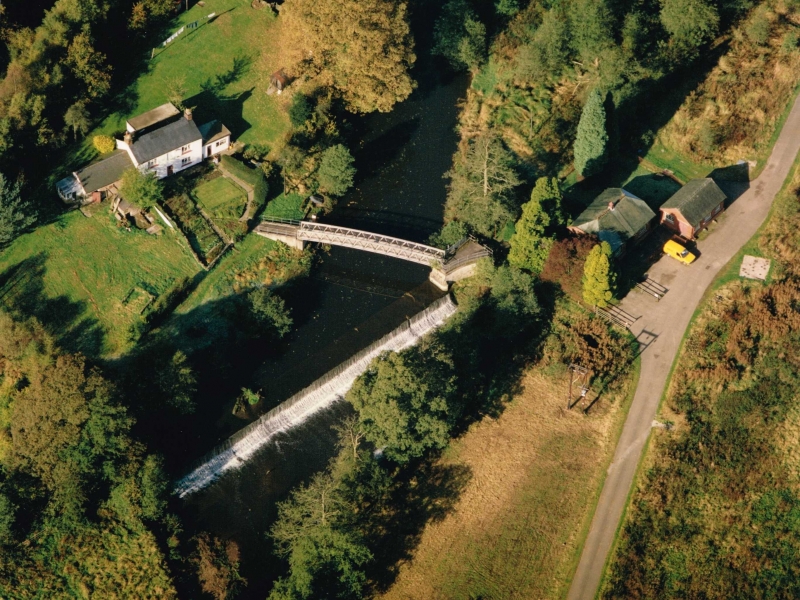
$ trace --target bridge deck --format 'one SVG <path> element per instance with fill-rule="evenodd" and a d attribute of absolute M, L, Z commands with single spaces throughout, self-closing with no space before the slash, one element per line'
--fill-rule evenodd
<path fill-rule="evenodd" d="M 304 221 L 298 226 L 297 237 L 302 240 L 341 246 L 362 250 L 394 257 L 429 266 L 433 263 L 443 263 L 445 256 L 444 250 L 394 237 L 348 228 L 325 224 Z"/>
<path fill-rule="evenodd" d="M 446 251 L 423 244 L 360 230 L 309 221 L 293 221 L 278 219 L 268 219 L 261 222 L 255 229 L 255 233 L 266 237 L 279 236 L 295 238 L 299 240 L 341 246 L 389 256 L 429 266 L 443 268 L 447 273 L 465 264 L 476 262 L 479 258 L 492 255 L 490 250 L 472 239 L 466 239 Z"/>

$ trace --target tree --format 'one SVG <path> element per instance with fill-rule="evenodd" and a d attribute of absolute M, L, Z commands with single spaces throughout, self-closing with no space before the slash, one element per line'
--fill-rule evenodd
<path fill-rule="evenodd" d="M 291 331 L 293 321 L 283 299 L 273 294 L 269 288 L 263 286 L 247 293 L 247 299 L 251 316 L 257 327 L 264 334 L 278 338 L 282 338 Z"/>
<path fill-rule="evenodd" d="M 0 546 L 8 542 L 12 539 L 16 508 L 6 495 L 0 492 Z"/>
<path fill-rule="evenodd" d="M 607 241 L 600 244 L 595 245 L 587 257 L 584 265 L 583 294 L 584 301 L 591 306 L 606 307 L 614 297 L 616 282 L 616 275 L 613 269 L 611 248 Z"/>
<path fill-rule="evenodd" d="M 183 101 L 187 94 L 186 81 L 186 77 L 183 75 L 178 75 L 168 80 L 166 84 L 166 92 L 167 100 L 179 109 L 183 110 L 185 108 Z"/>
<path fill-rule="evenodd" d="M 60 502 L 75 506 L 83 502 L 83 482 L 109 470 L 104 465 L 112 466 L 114 459 L 121 459 L 131 446 L 127 434 L 132 422 L 127 416 L 124 409 L 112 401 L 112 386 L 95 371 L 88 368 L 84 358 L 63 354 L 54 359 L 53 363 L 27 372 L 28 385 L 15 396 L 11 413 L 11 436 L 12 440 L 10 462 L 13 467 L 23 469 L 41 480 L 58 498 Z"/>
<path fill-rule="evenodd" d="M 494 132 L 488 131 L 470 141 L 466 151 L 456 156 L 454 168 L 445 175 L 451 179 L 445 212 L 447 220 L 459 220 L 483 235 L 494 236 L 501 226 L 513 218 L 512 201 L 513 189 L 521 183 L 515 171 L 513 156 Z"/>
<path fill-rule="evenodd" d="M 422 347 L 415 347 L 399 353 L 388 352 L 375 359 L 368 370 L 358 378 L 347 395 L 347 399 L 357 411 L 363 428 L 365 438 L 381 449 L 388 458 L 399 463 L 421 456 L 430 448 L 444 448 L 449 441 L 450 431 L 459 413 L 458 408 L 454 402 L 455 386 L 455 371 L 452 357 L 439 343 L 432 342 Z"/>
<path fill-rule="evenodd" d="M 435 43 L 432 52 L 446 58 L 456 70 L 467 69 L 473 71 L 477 71 L 486 59 L 487 44 L 486 39 L 486 28 L 475 13 L 467 0 L 449 0 L 444 6 L 434 28 L 434 35 Z M 504 6 L 510 3 L 504 2 Z"/>
<path fill-rule="evenodd" d="M 363 568 L 372 558 L 359 533 L 349 524 L 350 516 L 355 513 L 355 508 L 348 500 L 339 482 L 328 472 L 317 474 L 308 485 L 296 489 L 288 500 L 279 505 L 277 519 L 271 530 L 271 535 L 276 544 L 278 555 L 289 559 L 290 575 L 277 581 L 268 600 L 302 600 L 325 597 L 329 598 L 354 599 L 360 598 L 366 578 Z"/>
<path fill-rule="evenodd" d="M 287 47 L 297 48 L 299 52 L 297 69 L 317 76 L 322 84 L 336 89 L 350 110 L 358 113 L 389 112 L 395 104 L 409 97 L 415 85 L 408 72 L 415 60 L 405 2 L 387 0 L 340 0 L 335 2 L 312 0 L 286 0 L 281 13 L 284 30 L 288 38 Z"/>
<path fill-rule="evenodd" d="M 89 97 L 98 98 L 107 94 L 111 86 L 111 68 L 107 63 L 106 56 L 93 48 L 91 39 L 88 33 L 84 31 L 75 36 L 68 47 L 66 63 L 78 79 L 84 84 Z"/>
<path fill-rule="evenodd" d="M 154 173 L 149 171 L 146 175 L 134 167 L 132 167 L 123 172 L 120 190 L 121 195 L 129 202 L 143 209 L 148 209 L 162 199 L 163 195 L 163 186 Z"/>
<path fill-rule="evenodd" d="M 515 233 L 510 240 L 511 248 L 508 257 L 509 263 L 518 267 L 526 269 L 536 274 L 540 273 L 544 265 L 553 242 L 552 227 L 558 225 L 563 225 L 565 220 L 561 206 L 561 195 L 557 178 L 551 178 L 543 177 L 538 179 L 531 194 L 531 200 L 522 206 L 522 215 L 516 224 Z"/>
<path fill-rule="evenodd" d="M 95 148 L 101 154 L 107 154 L 113 151 L 116 147 L 115 141 L 112 137 L 103 135 L 93 136 L 93 144 Z"/>
<path fill-rule="evenodd" d="M 153 376 L 154 383 L 166 404 L 176 409 L 182 414 L 190 414 L 195 411 L 194 396 L 197 390 L 197 379 L 185 353 L 177 349 L 169 360 L 157 362 Z"/>
<path fill-rule="evenodd" d="M 300 127 L 306 123 L 313 113 L 313 107 L 311 102 L 307 96 L 297 91 L 292 98 L 292 102 L 288 112 L 291 124 L 295 127 Z"/>
<path fill-rule="evenodd" d="M 540 277 L 543 281 L 547 281 L 558 285 L 569 297 L 578 302 L 582 299 L 582 286 L 583 268 L 587 257 L 597 241 L 595 237 L 588 235 L 575 235 L 559 240 L 552 245 Z"/>
<path fill-rule="evenodd" d="M 73 129 L 74 138 L 77 140 L 77 136 L 78 132 L 84 135 L 88 132 L 91 124 L 89 114 L 84 102 L 80 101 L 72 105 L 66 112 L 64 116 L 64 120 L 65 124 Z"/>
<path fill-rule="evenodd" d="M 453 220 L 445 224 L 440 231 L 430 236 L 429 241 L 431 245 L 442 249 L 446 249 L 469 235 L 470 231 L 469 227 L 462 222 Z"/>
<path fill-rule="evenodd" d="M 0 247 L 7 245 L 34 223 L 36 218 L 32 213 L 30 203 L 21 199 L 21 186 L 20 181 L 10 185 L 4 175 L 0 172 Z"/>
<path fill-rule="evenodd" d="M 577 172 L 585 178 L 595 174 L 601 170 L 607 160 L 607 153 L 608 135 L 606 129 L 606 115 L 602 96 L 596 88 L 591 92 L 583 109 L 578 126 L 574 149 L 574 162 Z"/>
<path fill-rule="evenodd" d="M 661 5 L 660 20 L 664 27 L 678 45 L 690 49 L 695 49 L 715 37 L 719 23 L 719 16 L 715 7 L 705 0 L 662 0 Z"/>
<path fill-rule="evenodd" d="M 356 170 L 353 164 L 354 160 L 347 147 L 341 144 L 336 144 L 322 152 L 319 166 L 316 177 L 321 191 L 336 196 L 341 196 L 349 190 L 353 183 Z"/>

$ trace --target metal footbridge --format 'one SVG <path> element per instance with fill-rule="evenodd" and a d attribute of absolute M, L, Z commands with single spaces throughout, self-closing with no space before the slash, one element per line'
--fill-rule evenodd
<path fill-rule="evenodd" d="M 392 257 L 427 266 L 433 270 L 432 278 L 441 288 L 445 280 L 452 281 L 468 276 L 466 272 L 481 258 L 491 256 L 492 251 L 471 238 L 465 238 L 456 244 L 445 250 L 395 237 L 350 228 L 310 221 L 302 221 L 273 218 L 263 220 L 254 230 L 256 234 L 272 239 L 282 241 L 295 248 L 302 248 L 305 242 L 321 243 L 360 250 Z"/>

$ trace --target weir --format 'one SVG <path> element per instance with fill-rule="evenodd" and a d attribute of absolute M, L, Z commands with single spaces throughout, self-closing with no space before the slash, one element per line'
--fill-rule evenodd
<path fill-rule="evenodd" d="M 372 360 L 384 351 L 400 351 L 414 345 L 424 336 L 439 327 L 456 312 L 457 306 L 448 294 L 438 300 L 391 332 L 327 373 L 310 385 L 234 434 L 204 457 L 194 469 L 175 484 L 174 493 L 182 498 L 211 484 L 226 472 L 238 468 L 277 435 L 299 425 L 316 413 L 342 399 L 355 381 L 368 367 Z"/>

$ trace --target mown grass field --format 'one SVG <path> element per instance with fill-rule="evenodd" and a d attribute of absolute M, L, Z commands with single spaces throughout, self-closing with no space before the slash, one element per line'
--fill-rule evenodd
<path fill-rule="evenodd" d="M 11 246 L 0 253 L 0 302 L 4 307 L 38 317 L 51 331 L 66 350 L 80 351 L 92 357 L 111 357 L 124 352 L 130 345 L 127 338 L 129 327 L 141 319 L 140 312 L 149 295 L 156 297 L 166 291 L 178 279 L 196 274 L 200 269 L 190 253 L 182 234 L 165 227 L 163 236 L 156 237 L 136 230 L 130 232 L 118 227 L 110 213 L 110 207 L 104 206 L 89 219 L 78 211 L 67 212 L 55 221 L 17 239 Z"/>
<path fill-rule="evenodd" d="M 565 411 L 566 375 L 561 368 L 546 373 L 542 368 L 532 368 L 524 378 L 524 391 L 515 397 L 498 420 L 487 418 L 476 424 L 447 450 L 442 463 L 466 466 L 472 475 L 454 510 L 441 521 L 427 525 L 411 561 L 401 566 L 395 585 L 383 596 L 384 600 L 449 599 L 563 598 L 578 558 L 610 458 L 635 385 L 632 376 L 616 397 L 603 396 L 588 417 L 580 410 Z"/>
<path fill-rule="evenodd" d="M 202 184 L 193 190 L 193 195 L 209 214 L 213 217 L 232 219 L 241 217 L 245 208 L 247 199 L 245 191 L 233 182 L 225 177 L 218 177 Z"/>
<path fill-rule="evenodd" d="M 176 31 L 187 24 L 198 21 L 197 29 L 187 29 L 166 47 L 159 46 L 143 74 L 109 104 L 116 108 L 88 135 L 73 160 L 81 165 L 96 156 L 91 140 L 94 135 L 121 135 L 127 119 L 167 102 L 170 88 L 181 82 L 184 91 L 185 104 L 194 108 L 198 123 L 218 118 L 231 130 L 233 139 L 247 144 L 269 144 L 288 129 L 289 123 L 277 97 L 266 95 L 271 73 L 282 67 L 277 58 L 277 19 L 269 9 L 252 9 L 249 0 L 205 0 L 204 6 L 195 5 L 175 18 L 171 31 Z M 209 22 L 205 17 L 216 12 L 216 17 Z"/>

